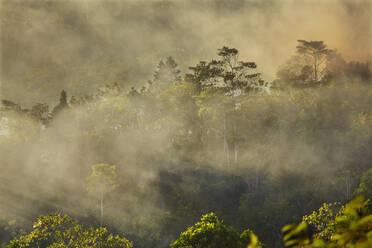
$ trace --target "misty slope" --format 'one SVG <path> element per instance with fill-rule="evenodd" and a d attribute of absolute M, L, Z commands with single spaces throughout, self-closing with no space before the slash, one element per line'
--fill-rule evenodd
<path fill-rule="evenodd" d="M 111 233 L 119 235 L 111 247 L 131 247 L 132 240 L 134 247 L 183 248 L 195 240 L 187 233 L 200 225 L 218 227 L 223 235 L 199 235 L 205 248 L 207 237 L 217 237 L 216 242 L 234 248 L 244 248 L 253 239 L 252 230 L 267 247 L 284 247 L 282 226 L 306 220 L 310 227 L 298 226 L 302 236 L 295 242 L 321 239 L 327 243 L 336 232 L 336 216 L 358 215 L 348 224 L 362 227 L 360 240 L 367 240 L 371 207 L 358 195 L 372 200 L 372 72 L 368 63 L 372 61 L 371 1 L 292 1 L 196 0 L 54 1 L 50 0 L 14 1 L 0 0 L 0 70 L 0 248 L 44 247 L 57 234 L 67 235 L 54 245 L 64 246 L 67 239 L 90 243 L 98 235 L 103 248 L 114 239 Z M 27 243 L 31 236 L 41 238 L 41 244 Z M 64 214 L 77 219 L 85 228 L 69 220 Z M 43 227 L 47 227 L 44 234 L 36 235 Z"/>
<path fill-rule="evenodd" d="M 239 151 L 238 162 L 234 163 L 233 149 L 231 152 L 231 168 L 226 167 L 223 138 L 220 134 L 223 126 L 217 106 L 209 110 L 213 116 L 197 115 L 203 105 L 197 105 L 192 91 L 185 91 L 192 83 L 180 83 L 165 91 L 157 97 L 138 94 L 98 95 L 96 100 L 80 105 L 72 105 L 56 116 L 45 130 L 27 115 L 9 110 L 3 113 L 3 122 L 8 127 L 9 135 L 1 137 L 1 159 L 2 163 L 1 186 L 1 215 L 4 220 L 17 220 L 9 228 L 20 228 L 29 227 L 36 216 L 56 211 L 70 214 L 86 224 L 98 224 L 100 220 L 98 198 L 87 193 L 87 178 L 91 173 L 91 166 L 102 162 L 117 165 L 117 188 L 105 196 L 105 212 L 104 223 L 113 231 L 123 233 L 139 247 L 157 246 L 164 247 L 174 240 L 180 232 L 199 219 L 201 214 L 213 211 L 237 228 L 249 228 L 259 235 L 261 240 L 272 247 L 280 247 L 280 227 L 293 221 L 298 221 L 301 216 L 317 208 L 324 202 L 347 201 L 359 183 L 359 179 L 363 172 L 371 167 L 371 154 L 369 150 L 371 142 L 371 89 L 369 85 L 335 82 L 330 86 L 321 88 L 274 90 L 272 95 L 250 95 L 242 104 L 239 117 Z M 229 123 L 229 144 L 232 150 L 235 138 Z"/>

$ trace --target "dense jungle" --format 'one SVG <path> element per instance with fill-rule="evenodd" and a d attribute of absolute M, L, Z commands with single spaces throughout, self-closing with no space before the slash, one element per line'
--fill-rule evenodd
<path fill-rule="evenodd" d="M 372 1 L 213 0 L 199 1 L 142 0 L 104 1 L 0 0 L 0 13 L 0 247 L 15 248 L 119 247 L 158 248 L 269 248 L 294 247 L 320 248 L 324 247 L 361 248 L 372 247 L 372 72 Z"/>

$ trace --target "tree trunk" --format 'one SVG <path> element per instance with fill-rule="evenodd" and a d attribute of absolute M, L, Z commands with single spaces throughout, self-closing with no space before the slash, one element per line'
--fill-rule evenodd
<path fill-rule="evenodd" d="M 237 165 L 238 163 L 238 143 L 237 145 L 236 141 L 234 141 L 234 164 Z"/>
<path fill-rule="evenodd" d="M 230 167 L 230 157 L 228 144 L 227 139 L 227 129 L 226 118 L 226 114 L 224 117 L 224 149 L 226 157 L 226 163 L 227 167 Z"/>
<path fill-rule="evenodd" d="M 346 178 L 345 182 L 346 180 L 346 200 L 349 201 L 351 197 L 351 179 L 349 174 L 347 174 L 345 180 Z"/>
<path fill-rule="evenodd" d="M 256 165 L 255 180 L 255 190 L 258 190 L 259 184 L 259 170 L 258 165 Z"/>
<path fill-rule="evenodd" d="M 314 81 L 317 82 L 318 80 L 318 67 L 317 69 L 318 65 L 317 67 L 318 59 L 318 55 L 315 54 L 314 57 Z"/>
<path fill-rule="evenodd" d="M 234 125 L 234 145 L 233 143 L 234 151 L 234 165 L 237 166 L 238 162 L 238 145 L 236 140 L 237 134 L 236 128 L 237 130 L 235 123 Z"/>
<path fill-rule="evenodd" d="M 100 201 L 100 205 L 101 219 L 101 226 L 103 226 L 103 217 L 104 211 L 103 202 L 104 198 L 103 198 L 104 196 L 103 189 L 101 189 Z"/>

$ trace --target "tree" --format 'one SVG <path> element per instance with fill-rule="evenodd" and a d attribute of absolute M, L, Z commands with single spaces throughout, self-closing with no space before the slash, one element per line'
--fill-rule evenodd
<path fill-rule="evenodd" d="M 155 72 L 154 73 L 153 79 L 149 81 L 150 85 L 150 91 L 157 92 L 161 91 L 169 87 L 171 84 L 182 81 L 181 72 L 178 68 L 178 66 L 174 59 L 170 56 L 166 58 L 165 63 L 162 59 L 159 63 Z"/>
<path fill-rule="evenodd" d="M 186 79 L 195 83 L 198 84 L 200 89 L 203 90 L 210 87 L 222 87 L 227 95 L 239 95 L 243 94 L 259 85 L 264 83 L 260 78 L 260 74 L 255 71 L 257 67 L 256 63 L 252 62 L 239 61 L 239 50 L 225 46 L 218 50 L 218 56 L 221 57 L 217 60 L 213 60 L 208 63 L 202 61 L 194 67 L 188 68 L 193 72 L 186 75 Z"/>
<path fill-rule="evenodd" d="M 197 86 L 198 94 L 200 94 L 202 90 L 211 85 L 212 85 L 212 81 L 217 74 L 218 72 L 217 68 L 212 67 L 210 63 L 208 63 L 205 61 L 200 61 L 197 65 L 193 67 L 189 67 L 189 68 L 192 72 L 185 75 L 185 80 L 193 83 Z"/>
<path fill-rule="evenodd" d="M 170 135 L 170 143 L 172 143 L 173 147 L 177 149 L 181 148 L 190 152 L 195 151 L 200 152 L 201 137 L 200 119 L 198 115 L 198 107 L 195 101 L 195 95 L 197 91 L 195 84 L 188 82 L 180 82 L 170 86 L 160 94 L 159 101 L 160 99 L 160 111 L 163 115 L 162 126 L 167 128 Z"/>
<path fill-rule="evenodd" d="M 3 111 L 10 111 L 21 112 L 22 110 L 21 106 L 18 104 L 12 101 L 6 100 L 0 100 L 0 110 Z"/>
<path fill-rule="evenodd" d="M 60 96 L 59 104 L 53 108 L 52 113 L 53 116 L 55 116 L 63 110 L 69 107 L 67 101 L 67 94 L 65 90 L 62 90 Z"/>
<path fill-rule="evenodd" d="M 96 94 L 95 97 L 100 98 L 104 98 L 110 96 L 117 96 L 123 91 L 118 83 L 113 83 L 111 84 L 107 84 L 103 86 L 98 89 Z"/>
<path fill-rule="evenodd" d="M 238 136 L 239 131 L 237 127 L 238 118 L 233 118 L 238 116 L 237 112 L 241 104 L 240 97 L 244 96 L 247 92 L 259 90 L 263 90 L 267 91 L 269 84 L 260 79 L 261 74 L 256 71 L 257 65 L 253 62 L 239 61 L 239 51 L 235 48 L 231 48 L 224 46 L 218 52 L 219 59 L 207 63 L 202 61 L 194 67 L 190 67 L 192 73 L 186 75 L 186 79 L 196 84 L 199 91 L 199 105 L 208 110 L 214 109 L 206 106 L 211 102 L 216 103 L 213 98 L 218 100 L 216 106 L 222 111 L 223 133 L 224 152 L 226 156 L 226 163 L 228 168 L 230 165 L 230 151 L 227 132 L 232 128 L 232 145 L 234 152 L 234 161 L 236 165 L 238 161 Z M 207 95 L 212 95 L 212 98 Z"/>
<path fill-rule="evenodd" d="M 65 90 L 62 90 L 60 97 L 60 104 L 61 106 L 65 106 L 69 105 L 67 103 L 67 94 Z"/>
<path fill-rule="evenodd" d="M 354 61 L 346 62 L 340 53 L 335 49 L 327 49 L 327 47 L 323 41 L 308 41 L 301 40 L 297 41 L 300 43 L 297 47 L 297 54 L 293 56 L 284 64 L 278 69 L 277 76 L 282 80 L 291 83 L 296 83 L 297 85 L 309 83 L 328 82 L 332 79 L 338 79 L 342 78 L 359 80 L 363 82 L 369 82 L 372 78 L 372 74 L 368 63 L 358 62 Z"/>
<path fill-rule="evenodd" d="M 336 217 L 341 216 L 343 212 L 344 207 L 337 203 L 324 203 L 319 209 L 318 211 L 314 211 L 309 215 L 305 215 L 302 220 L 306 223 L 314 228 L 314 237 L 319 238 L 326 240 L 330 240 L 331 236 L 335 231 Z"/>
<path fill-rule="evenodd" d="M 94 194 L 99 194 L 100 202 L 101 224 L 102 225 L 103 224 L 104 204 L 104 194 L 111 191 L 116 188 L 117 184 L 116 183 L 116 166 L 114 165 L 110 165 L 102 163 L 103 164 L 97 164 L 92 166 L 92 173 L 88 178 L 88 191 Z"/>
<path fill-rule="evenodd" d="M 30 112 L 32 118 L 45 124 L 48 121 L 49 117 L 49 106 L 46 104 L 40 103 L 36 103 L 38 104 L 33 105 Z"/>
<path fill-rule="evenodd" d="M 365 171 L 362 176 L 361 179 L 359 186 L 356 190 L 355 189 L 354 195 L 362 195 L 368 199 L 372 200 L 372 169 L 368 169 L 370 170 Z"/>
<path fill-rule="evenodd" d="M 358 62 L 352 61 L 348 63 L 347 63 L 344 70 L 345 76 L 351 79 L 359 79 L 366 82 L 372 80 L 372 73 L 371 71 L 368 63 Z"/>
<path fill-rule="evenodd" d="M 319 81 L 323 78 L 326 72 L 327 67 L 326 69 L 327 56 L 333 51 L 328 49 L 327 48 L 323 41 L 313 41 L 297 40 L 300 44 L 296 47 L 297 49 L 297 53 L 305 56 L 310 58 L 311 62 L 312 62 L 308 69 L 311 73 L 311 77 L 312 81 L 318 82 Z"/>
<path fill-rule="evenodd" d="M 225 90 L 222 88 L 214 87 L 210 87 L 201 92 L 199 96 L 196 97 L 196 102 L 199 107 L 199 114 L 200 118 L 206 122 L 205 128 L 206 128 L 205 132 L 208 133 L 211 131 L 216 136 L 223 139 L 223 146 L 226 162 L 226 166 L 229 167 L 231 166 L 230 156 L 229 139 L 229 133 L 230 117 L 234 110 L 234 99 L 225 95 Z"/>
<path fill-rule="evenodd" d="M 287 84 L 291 84 L 298 85 L 307 83 L 310 80 L 311 76 L 311 67 L 309 66 L 310 62 L 309 59 L 303 56 L 295 55 L 290 58 L 286 63 L 280 66 L 278 70 L 277 75 L 281 82 L 282 81 L 283 81 Z"/>
<path fill-rule="evenodd" d="M 322 230 L 328 230 L 332 231 L 324 237 L 317 236 L 317 234 L 313 235 L 309 228 L 308 223 L 303 221 L 298 225 L 288 225 L 283 228 L 284 238 L 283 236 L 284 245 L 297 248 L 336 248 L 340 247 L 355 248 L 365 248 L 372 247 L 372 216 L 369 212 L 367 205 L 369 201 L 365 201 L 363 197 L 357 197 L 346 205 L 345 207 L 341 209 L 337 215 L 333 216 L 332 221 L 325 218 L 325 223 L 318 223 L 322 226 L 326 227 Z"/>
<path fill-rule="evenodd" d="M 302 84 L 314 82 L 319 82 L 327 78 L 327 76 L 330 72 L 329 68 L 331 68 L 329 64 L 333 58 L 337 57 L 337 54 L 335 50 L 328 49 L 326 45 L 323 41 L 314 41 L 298 40 L 299 43 L 296 48 L 297 52 L 296 56 L 292 56 L 286 63 L 279 68 L 277 75 L 281 81 L 285 81 L 291 83 L 302 83 Z"/>
<path fill-rule="evenodd" d="M 225 225 L 222 220 L 219 220 L 217 216 L 213 213 L 202 215 L 201 221 L 196 223 L 195 225 L 189 228 L 184 232 L 180 236 L 177 240 L 170 245 L 171 248 L 230 248 L 261 247 L 258 243 L 257 237 L 250 230 L 246 230 L 241 234 L 231 227 Z"/>
<path fill-rule="evenodd" d="M 131 242 L 125 238 L 118 235 L 109 234 L 106 228 L 101 227 L 96 229 L 91 227 L 87 228 L 78 224 L 76 220 L 72 220 L 68 215 L 62 216 L 58 214 L 53 214 L 46 216 L 40 216 L 33 226 L 33 230 L 29 234 L 23 235 L 10 241 L 8 248 L 37 248 L 41 247 L 50 248 L 57 248 L 55 247 L 66 248 L 71 247 L 88 248 L 92 247 L 99 248 L 129 248 L 133 247 Z"/>

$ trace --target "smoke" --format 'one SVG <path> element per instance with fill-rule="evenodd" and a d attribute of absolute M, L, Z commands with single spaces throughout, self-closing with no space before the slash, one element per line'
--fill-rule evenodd
<path fill-rule="evenodd" d="M 201 60 L 208 60 L 214 56 L 217 49 L 225 45 L 239 49 L 242 59 L 257 63 L 266 80 L 272 80 L 279 65 L 283 63 L 294 51 L 297 39 L 322 40 L 332 48 L 337 48 L 346 59 L 365 60 L 371 61 L 371 1 L 290 1 L 246 1 L 242 0 L 170 1 L 98 1 L 53 1 L 47 0 L 19 1 L 11 1 L 1 0 L 1 84 L 2 97 L 28 105 L 38 102 L 55 103 L 61 90 L 66 89 L 68 93 L 79 96 L 90 92 L 101 84 L 116 82 L 125 87 L 145 85 L 159 60 L 167 56 L 173 56 L 185 73 L 189 67 Z"/>

